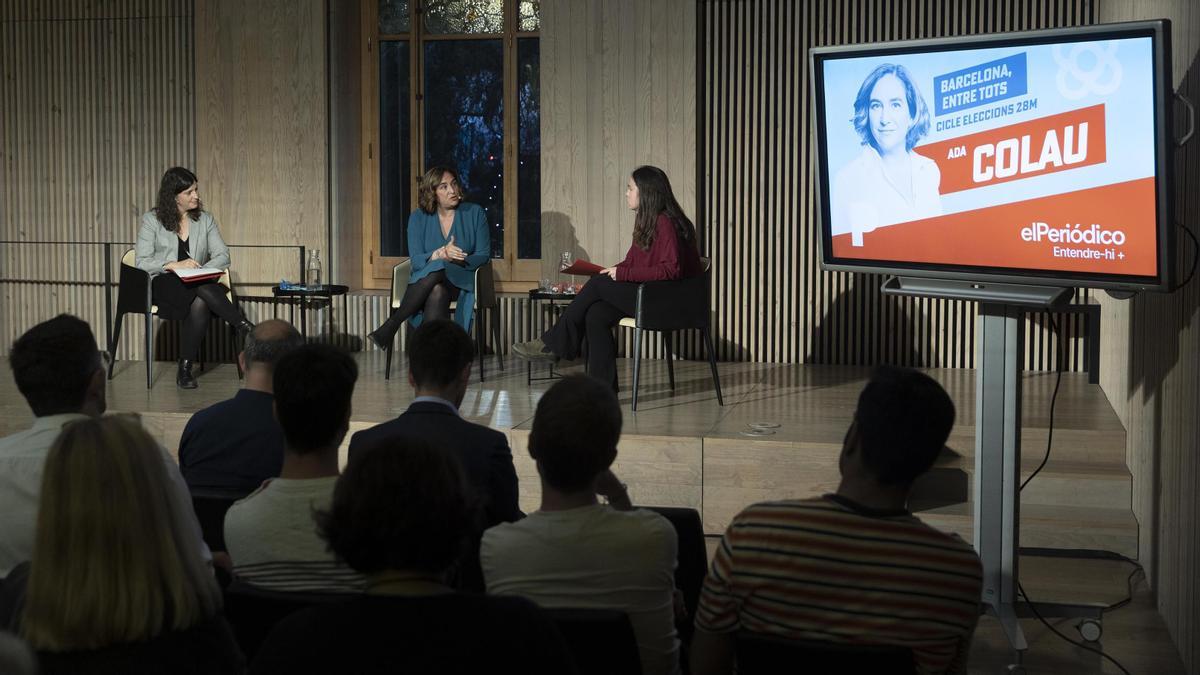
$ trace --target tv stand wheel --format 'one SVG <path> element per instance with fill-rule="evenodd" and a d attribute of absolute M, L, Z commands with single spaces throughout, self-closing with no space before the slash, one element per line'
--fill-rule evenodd
<path fill-rule="evenodd" d="M 1090 643 L 1095 643 L 1099 641 L 1102 635 L 1103 630 L 1101 621 L 1096 619 L 1082 619 L 1077 626 L 1077 629 L 1083 639 Z"/>

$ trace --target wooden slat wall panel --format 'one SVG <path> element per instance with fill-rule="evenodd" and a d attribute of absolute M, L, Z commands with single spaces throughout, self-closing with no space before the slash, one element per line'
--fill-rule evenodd
<path fill-rule="evenodd" d="M 194 163 L 192 0 L 82 2 L 2 0 L 0 12 L 0 239 L 28 241 L 133 241 L 138 216 L 151 205 L 164 168 Z M 0 351 L 4 352 L 28 326 L 65 311 L 87 319 L 102 342 L 104 322 L 102 246 L 0 245 Z M 139 332 L 128 344 L 142 344 Z"/>
<path fill-rule="evenodd" d="M 326 59 L 326 6 L 324 0 L 262 0 L 248 4 L 239 0 L 196 0 L 196 48 L 196 169 L 206 207 L 218 221 L 226 241 L 242 244 L 293 244 L 319 249 L 326 277 L 346 278 L 333 265 L 329 250 L 328 101 Z M 256 260 L 253 265 L 237 265 L 244 284 L 253 285 L 260 293 L 294 271 L 293 265 Z"/>
<path fill-rule="evenodd" d="M 696 0 L 549 0 L 541 4 L 541 181 L 543 277 L 556 276 L 559 251 L 571 251 L 579 257 L 610 265 L 622 259 L 630 244 L 633 219 L 623 197 L 627 177 L 640 164 L 654 164 L 669 175 L 675 193 L 686 214 L 695 215 Z"/>
<path fill-rule="evenodd" d="M 1194 280 L 1171 295 L 1147 294 L 1126 302 L 1102 298 L 1105 325 L 1101 342 L 1103 354 L 1102 386 L 1127 428 L 1127 461 L 1133 476 L 1134 513 L 1140 522 L 1139 555 L 1156 590 L 1157 605 L 1190 673 L 1200 673 L 1200 511 L 1200 309 L 1200 282 Z M 1186 0 L 1104 0 L 1098 16 L 1104 23 L 1163 16 L 1172 20 L 1173 73 L 1177 90 L 1193 102 L 1200 102 L 1200 4 Z M 1200 143 L 1195 139 L 1174 155 L 1176 220 L 1195 234 L 1200 230 Z M 1191 239 L 1179 232 L 1176 257 L 1181 282 L 1195 259 Z M 1183 130 L 1183 106 L 1176 105 L 1177 133 Z"/>
<path fill-rule="evenodd" d="M 874 41 L 910 39 L 1088 24 L 1095 20 L 1095 4 L 1085 0 L 818 0 L 802 3 L 785 0 L 700 0 L 698 52 L 698 221 L 706 247 L 715 260 L 713 287 L 715 328 L 720 359 L 729 360 L 863 364 L 885 362 L 928 367 L 972 367 L 974 362 L 974 303 L 881 296 L 879 289 L 879 276 L 823 272 L 819 269 L 812 190 L 814 165 L 807 60 L 808 47 Z M 1055 366 L 1056 342 L 1045 316 L 1028 321 L 1026 368 L 1051 371 Z M 1066 368 L 1083 369 L 1084 323 L 1079 315 L 1057 316 L 1064 332 Z M 1082 290 L 1076 301 L 1087 302 L 1091 294 Z"/>

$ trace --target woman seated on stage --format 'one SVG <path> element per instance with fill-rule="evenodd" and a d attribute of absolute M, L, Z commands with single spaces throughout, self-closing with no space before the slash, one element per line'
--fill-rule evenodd
<path fill-rule="evenodd" d="M 448 319 L 450 301 L 458 300 L 454 320 L 469 332 L 474 308 L 474 272 L 491 258 L 491 239 L 485 212 L 479 205 L 463 201 L 463 193 L 455 170 L 441 166 L 434 166 L 425 172 L 418 185 L 418 208 L 412 212 L 408 220 L 407 237 L 411 268 L 409 283 L 400 304 L 383 324 L 367 336 L 381 349 L 387 349 L 392 344 L 395 334 L 407 318 L 415 327 L 423 320 Z"/>
<path fill-rule="evenodd" d="M 615 356 L 616 347 L 611 328 L 622 318 L 634 315 L 637 289 L 639 282 L 688 278 L 704 272 L 697 250 L 695 228 L 678 204 L 665 173 L 657 167 L 643 166 L 633 171 L 625 189 L 628 208 L 636 211 L 632 245 L 623 261 L 603 270 L 589 281 L 562 314 L 556 324 L 539 339 L 513 345 L 514 352 L 527 359 L 550 360 L 578 358 L 585 335 L 588 343 L 588 374 L 617 388 Z"/>
<path fill-rule="evenodd" d="M 398 437 L 368 448 L 350 462 L 336 484 L 330 510 L 316 512 L 318 529 L 336 557 L 369 579 L 364 596 L 343 602 L 324 604 L 296 612 L 277 624 L 258 650 L 250 671 L 254 675 L 304 673 L 499 673 L 558 674 L 576 672 L 552 620 L 528 599 L 455 592 L 447 583 L 446 572 L 459 561 L 476 522 L 475 497 L 467 485 L 455 453 L 414 438 Z"/>
<path fill-rule="evenodd" d="M 235 673 L 244 668 L 244 659 L 221 612 L 221 594 L 210 568 L 204 562 L 193 529 L 185 526 L 189 505 L 172 489 L 164 455 L 154 439 L 137 422 L 126 416 L 109 416 L 68 423 L 51 448 L 45 461 L 36 532 L 19 632 L 38 653 L 41 673 Z"/>
<path fill-rule="evenodd" d="M 161 180 L 155 207 L 143 215 L 137 237 L 135 265 L 152 276 L 152 298 L 161 318 L 184 321 L 176 384 L 182 389 L 193 389 L 198 386 L 191 372 L 211 314 L 215 314 L 234 327 L 244 336 L 254 327 L 239 313 L 226 296 L 227 289 L 215 279 L 186 283 L 177 275 L 164 272 L 202 268 L 227 269 L 230 263 L 228 250 L 220 235 L 216 221 L 210 214 L 202 209 L 196 176 L 186 168 L 174 167 L 165 172 Z"/>

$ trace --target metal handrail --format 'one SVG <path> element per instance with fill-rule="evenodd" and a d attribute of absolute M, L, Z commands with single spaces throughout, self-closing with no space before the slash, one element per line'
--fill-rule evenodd
<path fill-rule="evenodd" d="M 12 244 L 23 245 L 70 245 L 103 246 L 105 302 L 105 321 L 106 325 L 105 344 L 111 344 L 112 332 L 112 288 L 114 284 L 112 277 L 112 249 L 113 245 L 133 246 L 136 242 L 114 241 L 69 241 L 47 240 L 0 240 L 0 245 Z M 249 245 L 227 244 L 227 248 L 247 248 L 278 249 L 295 248 L 299 249 L 299 278 L 303 280 L 306 258 L 306 245 Z M 74 282 L 60 282 L 64 283 L 76 283 Z"/>

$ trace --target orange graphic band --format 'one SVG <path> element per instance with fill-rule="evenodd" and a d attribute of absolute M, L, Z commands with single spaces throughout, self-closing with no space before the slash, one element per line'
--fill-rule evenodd
<path fill-rule="evenodd" d="M 1098 273 L 1137 276 L 1154 276 L 1157 271 L 1155 178 L 1142 179 L 883 227 L 863 234 L 863 246 L 853 247 L 850 233 L 833 236 L 832 255 L 841 258 Z"/>
<path fill-rule="evenodd" d="M 941 174 L 939 193 L 943 195 L 964 190 L 1103 163 L 1106 157 L 1104 104 L 1084 108 L 916 147 L 914 151 L 936 162 Z"/>

